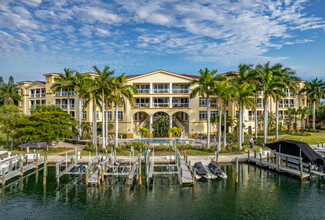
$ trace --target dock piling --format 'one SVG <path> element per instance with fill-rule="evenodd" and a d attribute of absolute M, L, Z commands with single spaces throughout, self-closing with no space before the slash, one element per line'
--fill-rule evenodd
<path fill-rule="evenodd" d="M 236 181 L 235 179 L 237 185 L 238 183 L 238 157 L 236 157 Z M 255 152 L 256 152 L 256 151 L 255 150 Z"/>
<path fill-rule="evenodd" d="M 2 171 L 2 184 L 4 187 L 5 183 L 5 169 L 3 166 Z"/>
<path fill-rule="evenodd" d="M 44 161 L 43 174 L 43 185 L 46 186 L 47 171 L 47 152 L 46 152 L 44 157 Z"/>

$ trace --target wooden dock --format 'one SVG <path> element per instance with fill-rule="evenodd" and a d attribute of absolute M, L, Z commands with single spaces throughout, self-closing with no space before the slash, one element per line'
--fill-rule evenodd
<path fill-rule="evenodd" d="M 4 177 L 5 181 L 7 181 L 18 176 L 21 176 L 23 172 L 24 173 L 38 167 L 38 166 L 43 164 L 44 162 L 44 160 L 42 159 L 38 159 L 37 166 L 36 165 L 36 161 L 26 165 L 22 167 L 22 171 L 21 168 L 18 168 L 12 171 L 5 174 Z M 2 184 L 3 183 L 2 178 L 1 176 L 0 178 L 0 184 Z"/>
<path fill-rule="evenodd" d="M 287 166 L 282 165 L 281 161 L 277 163 L 272 163 L 264 160 L 260 158 L 254 157 L 249 157 L 249 161 L 254 163 L 259 166 L 263 167 L 267 167 L 271 169 L 277 170 L 279 172 L 285 173 L 301 178 L 302 180 L 310 177 L 310 173 L 304 172 L 303 169 L 301 171 L 290 167 L 286 165 Z"/>

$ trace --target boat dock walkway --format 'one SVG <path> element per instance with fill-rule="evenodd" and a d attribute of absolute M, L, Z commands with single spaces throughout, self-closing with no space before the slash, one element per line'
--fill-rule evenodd
<path fill-rule="evenodd" d="M 44 159 L 38 159 L 38 156 L 36 156 L 36 158 L 34 162 L 28 164 L 28 159 L 26 159 L 26 165 L 24 165 L 23 161 L 23 157 L 22 155 L 18 155 L 20 156 L 13 157 L 11 161 L 7 160 L 10 162 L 14 160 L 18 160 L 17 161 L 16 169 L 10 168 L 9 172 L 5 173 L 5 172 L 2 172 L 2 174 L 0 177 L 0 184 L 4 185 L 6 181 L 7 181 L 18 176 L 23 176 L 24 173 L 29 171 L 35 168 L 36 169 L 38 169 L 38 166 L 44 164 Z M 4 169 L 2 170 L 4 171 Z M 12 164 L 11 165 L 12 167 Z"/>

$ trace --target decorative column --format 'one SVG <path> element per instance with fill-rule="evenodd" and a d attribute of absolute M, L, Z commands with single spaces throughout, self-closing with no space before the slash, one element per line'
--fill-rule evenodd
<path fill-rule="evenodd" d="M 152 108 L 153 106 L 153 97 L 150 97 L 149 100 L 150 100 L 149 104 L 149 108 Z"/>
<path fill-rule="evenodd" d="M 150 124 L 149 122 L 150 130 L 150 137 L 154 136 L 152 135 L 153 131 L 152 127 L 153 121 L 153 115 L 148 116 L 150 117 Z"/>
<path fill-rule="evenodd" d="M 169 127 L 172 128 L 172 117 L 174 116 L 170 115 L 169 116 Z"/>
<path fill-rule="evenodd" d="M 133 114 L 131 114 L 131 121 L 130 119 L 131 123 L 131 129 L 130 130 L 133 138 Z"/>
<path fill-rule="evenodd" d="M 154 93 L 153 92 L 153 83 L 151 81 L 150 86 L 150 94 Z"/>
<path fill-rule="evenodd" d="M 170 82 L 169 85 L 170 90 L 169 93 L 172 94 L 172 82 Z"/>
<path fill-rule="evenodd" d="M 169 100 L 169 108 L 172 108 L 172 97 L 170 95 Z"/>
<path fill-rule="evenodd" d="M 189 130 L 188 135 L 190 138 L 191 128 L 191 119 L 189 113 L 188 115 L 188 128 Z"/>

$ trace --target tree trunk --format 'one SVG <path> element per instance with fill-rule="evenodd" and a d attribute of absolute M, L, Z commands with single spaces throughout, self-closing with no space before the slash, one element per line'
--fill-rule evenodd
<path fill-rule="evenodd" d="M 106 142 L 105 135 L 105 115 L 104 117 L 105 111 L 105 105 L 104 94 L 102 94 L 102 149 L 105 149 L 106 147 L 106 145 L 105 140 Z"/>
<path fill-rule="evenodd" d="M 6 143 L 6 147 L 9 147 L 9 138 L 10 132 L 7 132 L 7 138 Z"/>
<path fill-rule="evenodd" d="M 295 132 L 297 135 L 297 116 L 295 114 Z"/>
<path fill-rule="evenodd" d="M 224 113 L 223 111 L 224 117 L 224 131 L 223 136 L 224 134 L 223 139 L 223 144 L 225 148 L 227 144 L 226 141 L 227 127 L 227 119 L 226 110 L 226 106 L 224 102 Z"/>
<path fill-rule="evenodd" d="M 242 146 L 245 140 L 244 129 L 245 131 L 244 127 L 244 125 L 241 131 L 241 140 Z M 242 106 L 241 119 L 243 126 L 244 124 L 244 118 L 245 108 L 246 107 Z"/>
<path fill-rule="evenodd" d="M 220 104 L 219 111 L 219 122 L 218 126 L 219 124 L 218 129 L 218 152 L 220 152 L 221 148 L 221 136 L 222 130 L 221 132 L 222 124 L 222 103 L 220 99 L 219 106 Z"/>
<path fill-rule="evenodd" d="M 68 92 L 67 97 L 67 106 L 68 104 L 67 108 L 67 112 L 70 116 L 70 102 L 69 89 L 66 91 Z"/>
<path fill-rule="evenodd" d="M 268 127 L 268 98 L 266 99 L 264 99 L 264 125 L 263 123 L 264 131 L 264 143 L 265 145 L 267 141 Z"/>
<path fill-rule="evenodd" d="M 14 140 L 13 136 L 11 142 L 11 148 L 10 146 L 11 152 L 13 150 Z"/>
<path fill-rule="evenodd" d="M 210 149 L 210 96 L 207 96 L 207 149 Z"/>
<path fill-rule="evenodd" d="M 291 133 L 291 114 L 289 114 L 288 117 L 288 133 Z"/>
<path fill-rule="evenodd" d="M 242 119 L 241 115 L 242 117 L 241 111 L 242 113 L 242 106 L 240 102 L 239 109 L 239 129 L 238 133 L 239 139 L 239 148 L 238 148 L 240 152 L 242 149 L 242 137 L 241 133 L 242 127 Z"/>
<path fill-rule="evenodd" d="M 108 144 L 108 107 L 106 103 L 106 116 L 105 125 L 106 129 L 105 127 L 106 134 L 105 136 L 106 138 L 106 142 L 105 140 L 107 146 Z"/>
<path fill-rule="evenodd" d="M 316 119 L 316 101 L 313 101 L 313 130 L 317 129 L 316 128 L 316 123 L 315 125 Z"/>
<path fill-rule="evenodd" d="M 21 151 L 23 151 L 23 143 L 22 139 L 20 139 L 21 145 Z"/>
<path fill-rule="evenodd" d="M 78 140 L 82 139 L 81 138 L 82 131 L 81 127 L 82 113 L 82 100 L 80 96 L 79 99 L 79 107 L 78 105 L 79 116 L 78 120 L 79 126 L 79 131 Z"/>
<path fill-rule="evenodd" d="M 255 120 L 255 138 L 257 139 L 258 135 L 257 131 L 258 133 L 258 124 L 257 115 L 258 117 L 257 112 L 257 108 L 255 108 L 254 118 Z"/>
<path fill-rule="evenodd" d="M 276 100 L 276 139 L 280 138 L 279 137 L 279 100 Z"/>
<path fill-rule="evenodd" d="M 118 103 L 115 103 L 115 148 L 119 147 L 118 146 Z"/>
<path fill-rule="evenodd" d="M 308 113 L 306 117 L 307 125 L 308 130 L 310 128 L 309 115 Z"/>
<path fill-rule="evenodd" d="M 302 116 L 301 119 L 301 130 L 303 133 L 304 129 L 304 116 Z"/>
<path fill-rule="evenodd" d="M 97 146 L 97 115 L 96 107 L 97 103 L 96 105 L 96 100 L 94 97 L 93 110 L 93 137 L 94 145 Z"/>

